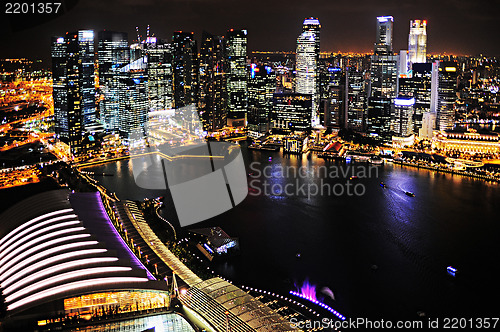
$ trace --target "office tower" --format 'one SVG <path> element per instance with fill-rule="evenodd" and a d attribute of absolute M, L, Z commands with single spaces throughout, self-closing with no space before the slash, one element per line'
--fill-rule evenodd
<path fill-rule="evenodd" d="M 171 45 L 155 37 L 148 37 L 143 43 L 143 51 L 147 59 L 147 68 L 146 72 L 147 78 L 147 91 L 148 107 L 149 111 L 159 111 L 174 108 L 173 87 L 173 79 L 172 54 Z"/>
<path fill-rule="evenodd" d="M 392 127 L 394 136 L 399 137 L 408 137 L 413 135 L 413 106 L 415 103 L 415 99 L 406 97 L 399 97 L 394 100 L 394 115 L 392 121 Z"/>
<path fill-rule="evenodd" d="M 123 32 L 105 31 L 98 32 L 98 44 L 99 86 L 102 98 L 99 104 L 100 112 L 100 119 L 108 132 L 119 132 L 119 119 L 120 107 L 119 100 L 120 78 L 123 73 L 118 70 L 130 62 L 130 53 L 128 43 L 128 38 L 127 33 Z"/>
<path fill-rule="evenodd" d="M 63 37 L 52 37 L 51 46 L 52 69 L 53 87 L 53 92 L 55 128 L 55 132 L 57 136 L 67 138 L 69 134 L 68 119 L 68 111 L 67 94 L 68 90 L 67 81 L 67 60 L 66 55 L 67 43 Z"/>
<path fill-rule="evenodd" d="M 146 121 L 149 108 L 147 89 L 148 80 L 147 79 L 147 55 L 136 60 L 119 69 L 121 73 L 119 85 L 119 103 L 120 107 L 119 118 L 119 123 L 120 133 L 123 137 L 128 138 L 132 137 L 135 131 L 140 132 Z"/>
<path fill-rule="evenodd" d="M 211 131 L 223 128 L 226 124 L 227 114 L 227 63 L 225 55 L 226 50 L 225 39 L 221 37 L 212 35 L 203 30 L 200 50 L 199 67 L 199 87 L 198 110 L 205 130 Z"/>
<path fill-rule="evenodd" d="M 94 33 L 90 30 L 81 30 L 77 32 L 66 33 L 65 37 L 52 37 L 51 54 L 53 62 L 54 98 L 55 131 L 59 138 L 69 144 L 71 153 L 77 155 L 83 152 L 83 138 L 86 126 L 94 124 L 96 120 L 95 85 L 94 78 Z"/>
<path fill-rule="evenodd" d="M 320 72 L 320 90 L 321 92 L 319 116 L 320 114 L 320 123 L 325 126 L 330 126 L 341 127 L 342 115 L 343 89 L 341 85 L 343 84 L 343 75 L 341 67 L 329 66 Z"/>
<path fill-rule="evenodd" d="M 373 138 L 385 142 L 389 142 L 392 136 L 391 129 L 392 105 L 392 100 L 389 98 L 368 98 L 367 109 L 367 121 L 366 119 L 367 133 Z"/>
<path fill-rule="evenodd" d="M 309 94 L 312 98 L 312 106 L 311 119 L 313 126 L 317 124 L 319 118 L 317 115 L 317 109 L 318 99 L 317 90 L 318 86 L 317 81 L 318 80 L 317 73 L 317 57 L 315 52 L 316 48 L 316 34 L 311 31 L 305 31 L 297 38 L 296 63 L 296 83 L 295 92 L 301 94 Z"/>
<path fill-rule="evenodd" d="M 246 125 L 247 107 L 248 100 L 247 93 L 247 65 L 246 61 L 247 55 L 247 30 L 240 30 L 230 29 L 227 33 L 227 59 L 229 68 L 227 81 L 228 101 L 228 108 L 227 125 L 235 127 Z"/>
<path fill-rule="evenodd" d="M 318 19 L 319 18 L 315 18 L 311 17 L 310 18 L 306 18 L 303 23 L 303 27 L 302 32 L 313 32 L 315 36 L 315 53 L 317 57 L 317 61 L 319 61 L 320 49 L 320 35 L 321 25 Z"/>
<path fill-rule="evenodd" d="M 427 40 L 426 27 L 427 23 L 426 20 L 410 20 L 410 27 L 408 47 L 409 55 L 409 63 L 426 63 L 426 48 Z"/>
<path fill-rule="evenodd" d="M 432 85 L 432 63 L 414 63 L 412 66 L 412 79 L 411 77 L 412 84 L 413 96 L 415 99 L 413 123 L 415 133 L 418 135 L 422 127 L 423 119 L 424 114 L 431 111 L 431 98 L 433 90 L 437 90 L 437 85 Z"/>
<path fill-rule="evenodd" d="M 411 77 L 411 64 L 409 64 L 409 52 L 406 50 L 402 50 L 399 52 L 398 59 L 398 77 L 401 78 L 406 78 Z"/>
<path fill-rule="evenodd" d="M 370 82 L 369 97 L 367 105 L 367 119 L 366 121 L 368 133 L 375 138 L 384 141 L 390 140 L 391 134 L 390 129 L 391 109 L 390 105 L 397 94 L 398 72 L 399 55 L 393 55 L 392 50 L 393 18 L 392 16 L 377 17 L 377 26 L 376 41 L 374 45 L 374 54 L 370 57 L 371 61 L 370 66 Z"/>
<path fill-rule="evenodd" d="M 273 102 L 273 94 L 276 90 L 276 75 L 270 66 L 258 65 L 252 62 L 250 70 L 250 76 L 248 82 L 248 127 L 249 135 L 256 137 L 258 137 L 265 133 L 269 130 L 269 117 L 272 110 Z"/>
<path fill-rule="evenodd" d="M 364 115 L 366 108 L 366 82 L 363 73 L 352 68 L 347 68 L 346 72 L 345 97 L 344 103 L 346 117 L 346 122 L 347 128 L 359 131 L 364 131 Z"/>
<path fill-rule="evenodd" d="M 453 129 L 455 117 L 455 109 L 454 105 L 457 98 L 456 92 L 457 88 L 458 70 L 459 70 L 457 62 L 439 62 L 438 76 L 437 123 L 439 130 L 448 130 Z"/>
<path fill-rule="evenodd" d="M 316 113 L 316 115 L 313 114 L 312 123 L 313 126 L 317 125 L 322 124 L 324 115 L 322 116 L 318 113 L 323 113 L 318 109 L 320 102 L 321 95 L 321 90 L 319 77 L 320 59 L 320 37 L 321 25 L 318 18 L 311 17 L 305 19 L 303 23 L 303 27 L 302 32 L 310 32 L 314 33 L 315 45 L 314 50 L 316 57 L 316 69 L 315 78 L 316 76 L 315 85 L 315 94 L 313 97 L 313 113 Z"/>
<path fill-rule="evenodd" d="M 392 16 L 382 16 L 377 18 L 376 42 L 374 48 L 374 53 L 379 55 L 386 54 L 392 54 L 393 24 L 394 20 Z"/>
<path fill-rule="evenodd" d="M 95 72 L 94 49 L 94 32 L 91 30 L 80 30 L 77 34 L 77 38 L 79 58 L 79 65 L 81 66 L 80 79 L 80 86 L 82 97 L 82 102 L 83 124 L 85 128 L 94 124 L 97 119 L 97 114 L 95 94 Z"/>
<path fill-rule="evenodd" d="M 187 32 L 177 31 L 173 33 L 172 43 L 173 65 L 173 81 L 174 107 L 177 108 L 197 103 L 197 81 L 198 83 L 197 46 L 193 32 Z"/>
<path fill-rule="evenodd" d="M 312 97 L 310 94 L 288 93 L 275 93 L 273 96 L 273 108 L 271 117 L 273 130 L 275 128 L 284 133 L 288 133 L 296 131 L 305 132 L 311 128 L 311 119 Z"/>

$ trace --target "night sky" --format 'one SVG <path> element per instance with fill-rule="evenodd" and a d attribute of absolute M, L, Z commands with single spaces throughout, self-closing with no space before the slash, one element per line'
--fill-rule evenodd
<path fill-rule="evenodd" d="M 290 51 L 295 50 L 296 39 L 300 32 L 303 19 L 309 16 L 318 17 L 322 25 L 321 51 L 348 51 L 371 52 L 375 38 L 376 16 L 394 15 L 394 50 L 407 49 L 409 19 L 427 19 L 428 53 L 479 54 L 500 55 L 500 37 L 499 18 L 500 0 L 421 0 L 417 1 L 397 0 L 255 0 L 248 1 L 230 0 L 66 0 L 77 4 L 64 14 L 49 21 L 21 31 L 12 28 L 23 24 L 23 17 L 10 15 L 10 25 L 3 15 L 1 22 L 1 37 L 0 57 L 24 57 L 50 60 L 50 37 L 81 29 L 125 31 L 129 33 L 129 41 L 136 39 L 135 26 L 139 26 L 144 37 L 148 23 L 157 37 L 170 40 L 173 30 L 194 31 L 198 43 L 203 30 L 222 36 L 228 28 L 247 28 L 249 50 L 281 50 Z"/>

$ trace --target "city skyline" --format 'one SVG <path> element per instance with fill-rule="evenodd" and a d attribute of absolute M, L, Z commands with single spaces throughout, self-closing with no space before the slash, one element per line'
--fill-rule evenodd
<path fill-rule="evenodd" d="M 119 2 L 112 0 L 106 2 L 106 7 L 95 0 L 78 1 L 74 8 L 61 16 L 33 28 L 13 32 L 6 21 L 4 28 L 6 43 L 12 47 L 2 48 L 0 58 L 23 57 L 49 59 L 50 50 L 47 46 L 51 36 L 59 34 L 63 31 L 73 31 L 83 29 L 122 31 L 128 32 L 130 42 L 136 38 L 135 26 L 139 27 L 141 34 L 145 37 L 147 24 L 151 25 L 151 31 L 160 38 L 171 40 L 173 32 L 179 30 L 194 32 L 195 40 L 200 40 L 203 29 L 217 36 L 231 28 L 248 30 L 248 51 L 294 51 L 296 36 L 300 34 L 300 24 L 305 17 L 318 17 L 323 25 L 321 52 L 369 52 L 373 47 L 375 16 L 390 15 L 394 17 L 394 52 L 407 48 L 410 19 L 420 19 L 428 21 L 428 54 L 441 53 L 474 55 L 478 54 L 499 55 L 500 44 L 495 41 L 495 11 L 475 3 L 471 4 L 460 0 L 451 0 L 437 3 L 426 1 L 413 4 L 390 1 L 374 4 L 364 1 L 358 2 L 355 8 L 347 2 L 330 3 L 325 1 L 315 1 L 310 6 L 297 1 L 288 2 L 286 6 L 258 1 L 248 5 L 230 3 L 224 0 L 181 2 L 177 1 L 159 2 L 154 0 L 138 2 L 130 0 Z M 18 16 L 15 20 L 23 20 Z"/>

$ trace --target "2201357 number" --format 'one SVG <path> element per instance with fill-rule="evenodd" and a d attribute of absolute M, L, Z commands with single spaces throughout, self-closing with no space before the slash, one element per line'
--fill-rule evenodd
<path fill-rule="evenodd" d="M 12 3 L 8 2 L 5 5 L 5 13 L 8 14 L 50 14 L 55 13 L 57 14 L 61 6 L 61 3 L 42 2 L 24 3 L 20 3 L 16 2 Z"/>

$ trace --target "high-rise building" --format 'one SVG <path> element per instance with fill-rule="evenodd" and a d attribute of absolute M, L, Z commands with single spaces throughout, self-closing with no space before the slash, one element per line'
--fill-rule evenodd
<path fill-rule="evenodd" d="M 427 35 L 426 30 L 427 20 L 410 20 L 410 28 L 408 45 L 409 57 L 409 63 L 426 63 L 426 55 Z"/>
<path fill-rule="evenodd" d="M 172 43 L 173 65 L 173 83 L 174 107 L 178 108 L 197 103 L 198 65 L 197 54 L 198 54 L 196 41 L 195 41 L 193 32 L 187 32 L 177 31 L 173 33 Z"/>
<path fill-rule="evenodd" d="M 317 124 L 318 117 L 316 113 L 318 101 L 317 100 L 318 96 L 317 92 L 318 88 L 317 80 L 320 78 L 317 75 L 317 66 L 316 45 L 316 34 L 311 31 L 304 31 L 297 39 L 296 62 L 296 75 L 295 92 L 301 94 L 307 94 L 312 96 L 312 105 L 311 120 L 313 125 Z"/>
<path fill-rule="evenodd" d="M 122 74 L 120 78 L 119 100 L 120 104 L 119 122 L 120 134 L 126 138 L 130 138 L 134 136 L 134 132 L 140 132 L 146 122 L 149 108 L 147 89 L 148 82 L 147 75 L 147 56 L 144 56 L 119 69 Z"/>
<path fill-rule="evenodd" d="M 417 135 L 422 127 L 424 113 L 431 112 L 431 97 L 434 89 L 437 91 L 437 86 L 432 84 L 432 63 L 414 63 L 412 66 L 412 76 L 411 80 L 412 82 L 413 96 L 415 99 L 413 123 L 414 127 L 414 131 Z"/>
<path fill-rule="evenodd" d="M 83 124 L 85 128 L 95 124 L 97 118 L 97 114 L 95 92 L 95 71 L 94 48 L 94 32 L 91 30 L 80 30 L 77 34 L 77 38 L 79 58 L 79 65 L 81 66 L 80 79 L 80 86 L 82 97 Z"/>
<path fill-rule="evenodd" d="M 100 119 L 108 132 L 119 132 L 119 123 L 120 105 L 119 101 L 120 83 L 120 78 L 123 74 L 119 69 L 130 62 L 130 53 L 127 33 L 123 32 L 105 31 L 98 32 L 98 44 L 99 86 L 102 98 L 99 105 L 100 111 Z"/>
<path fill-rule="evenodd" d="M 225 54 L 226 50 L 225 39 L 221 37 L 212 35 L 203 30 L 200 50 L 199 67 L 199 87 L 198 110 L 205 130 L 215 130 L 223 128 L 226 124 L 227 114 L 227 63 Z"/>
<path fill-rule="evenodd" d="M 348 68 L 346 71 L 346 80 L 344 98 L 345 96 L 344 106 L 346 109 L 347 118 L 346 119 L 347 128 L 359 131 L 364 131 L 364 120 L 367 100 L 366 95 L 366 84 L 363 72 L 355 70 L 354 68 Z"/>
<path fill-rule="evenodd" d="M 455 102 L 457 98 L 456 91 L 457 93 L 457 81 L 459 68 L 457 62 L 439 62 L 438 76 L 437 111 L 437 123 L 438 129 L 443 131 L 453 129 L 455 118 Z"/>
<path fill-rule="evenodd" d="M 272 119 L 272 127 L 280 130 L 286 133 L 297 131 L 304 132 L 311 128 L 311 117 L 310 117 L 312 105 L 312 96 L 309 94 L 287 93 L 275 93 L 273 96 L 273 107 L 271 119 Z"/>
<path fill-rule="evenodd" d="M 148 37 L 143 44 L 144 53 L 147 58 L 147 94 L 149 111 L 159 111 L 174 108 L 173 87 L 172 48 L 171 50 L 171 45 L 155 37 Z"/>
<path fill-rule="evenodd" d="M 379 55 L 386 54 L 392 54 L 393 28 L 393 24 L 394 20 L 392 16 L 382 16 L 377 18 L 376 42 L 374 48 L 374 53 Z"/>
<path fill-rule="evenodd" d="M 341 127 L 343 116 L 342 108 L 343 98 L 343 90 L 342 86 L 344 82 L 342 69 L 339 67 L 329 66 L 320 72 L 320 87 L 321 94 L 319 111 L 320 119 L 320 124 L 324 126 L 328 126 Z"/>
<path fill-rule="evenodd" d="M 66 33 L 65 37 L 56 37 L 52 38 L 51 53 L 53 61 L 54 99 L 55 131 L 59 138 L 68 143 L 73 154 L 79 154 L 83 152 L 83 137 L 85 133 L 85 126 L 89 127 L 96 122 L 96 106 L 94 72 L 94 33 L 90 30 L 81 30 L 77 32 Z"/>
<path fill-rule="evenodd" d="M 413 135 L 413 106 L 415 103 L 415 99 L 406 97 L 399 97 L 394 100 L 394 115 L 392 119 L 392 127 L 394 136 L 399 137 L 408 137 Z"/>
<path fill-rule="evenodd" d="M 247 91 L 247 30 L 240 30 L 230 29 L 227 33 L 227 59 L 229 68 L 227 81 L 228 101 L 228 114 L 227 119 L 228 125 L 236 127 L 246 125 L 247 107 L 248 100 Z"/>
<path fill-rule="evenodd" d="M 393 17 L 390 16 L 377 17 L 377 26 L 376 41 L 374 47 L 374 53 L 371 57 L 370 68 L 370 86 L 368 95 L 366 124 L 368 133 L 377 139 L 384 141 L 390 141 L 392 134 L 390 129 L 391 125 L 392 108 L 391 105 L 393 100 L 397 95 L 398 71 L 399 56 L 392 53 Z"/>
<path fill-rule="evenodd" d="M 269 130 L 269 119 L 273 105 L 273 94 L 276 90 L 276 75 L 270 66 L 264 65 L 258 65 L 252 62 L 250 70 L 250 76 L 248 80 L 248 127 L 249 135 L 256 137 L 260 136 Z"/>
<path fill-rule="evenodd" d="M 324 113 L 319 110 L 321 95 L 321 85 L 319 77 L 320 59 L 320 39 L 321 25 L 318 18 L 310 17 L 304 20 L 302 32 L 312 32 L 314 35 L 315 44 L 314 51 L 316 57 L 315 90 L 313 98 L 313 104 L 312 125 L 315 126 L 323 123 L 324 114 L 322 117 L 319 113 Z"/>
<path fill-rule="evenodd" d="M 53 85 L 53 92 L 55 127 L 55 132 L 57 136 L 67 138 L 69 134 L 67 92 L 68 94 L 67 75 L 67 43 L 63 37 L 52 37 L 51 46 L 52 69 Z"/>

